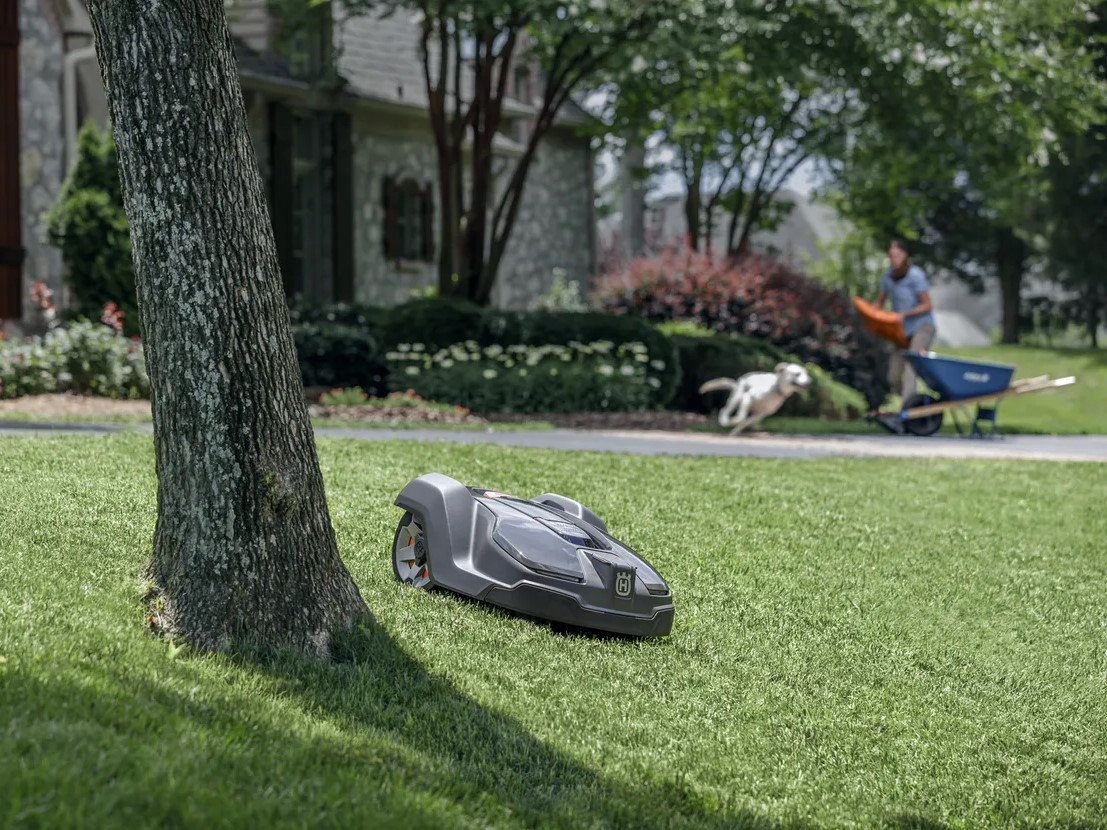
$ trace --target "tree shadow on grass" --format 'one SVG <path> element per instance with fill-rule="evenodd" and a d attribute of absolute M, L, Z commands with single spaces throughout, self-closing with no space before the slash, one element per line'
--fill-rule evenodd
<path fill-rule="evenodd" d="M 217 663 L 166 659 L 166 666 L 135 673 L 107 661 L 63 665 L 56 674 L 6 672 L 0 675 L 0 723 L 12 714 L 9 732 L 0 731 L 0 796 L 16 771 L 16 785 L 0 803 L 0 825 L 29 826 L 250 826 L 430 826 L 616 827 L 777 828 L 778 822 L 719 803 L 680 780 L 634 780 L 602 774 L 530 734 L 520 722 L 475 701 L 413 660 L 377 623 L 369 623 L 341 641 L 334 662 L 326 664 L 295 657 Z"/>
<path fill-rule="evenodd" d="M 306 702 L 357 729 L 367 728 L 390 735 L 399 744 L 429 755 L 437 766 L 455 771 L 454 781 L 443 782 L 455 800 L 477 803 L 491 798 L 510 822 L 531 826 L 675 827 L 720 828 L 726 827 L 777 828 L 777 822 L 708 801 L 683 781 L 625 781 L 608 778 L 531 735 L 522 724 L 469 698 L 445 679 L 431 674 L 404 651 L 378 623 L 370 622 L 338 643 L 335 662 L 326 665 L 297 659 L 260 663 L 261 668 L 298 693 Z M 551 634 L 581 633 L 579 629 L 551 625 Z M 559 705 L 558 700 L 549 700 L 551 710 Z"/>

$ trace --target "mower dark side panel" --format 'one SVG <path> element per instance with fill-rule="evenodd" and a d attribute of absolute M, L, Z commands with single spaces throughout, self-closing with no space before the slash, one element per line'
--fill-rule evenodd
<path fill-rule="evenodd" d="M 634 616 L 616 613 L 609 610 L 586 607 L 573 595 L 555 591 L 534 584 L 524 583 L 512 588 L 493 587 L 484 598 L 487 602 L 520 613 L 574 626 L 639 637 L 666 636 L 671 633 L 674 615 L 673 605 L 658 607 L 651 616 Z"/>
<path fill-rule="evenodd" d="M 604 522 L 592 511 L 580 503 L 573 500 L 557 494 L 545 493 L 531 500 L 540 504 L 552 506 L 576 518 L 581 519 L 607 532 L 607 528 Z"/>

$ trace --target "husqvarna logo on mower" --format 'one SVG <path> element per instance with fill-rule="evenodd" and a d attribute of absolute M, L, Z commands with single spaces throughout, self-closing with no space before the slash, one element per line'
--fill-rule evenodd
<path fill-rule="evenodd" d="M 964 381 L 979 383 L 986 383 L 990 380 L 990 375 L 985 373 L 967 372 L 963 376 Z"/>
<path fill-rule="evenodd" d="M 618 571 L 615 575 L 615 582 L 614 587 L 615 595 L 621 598 L 629 598 L 633 592 L 633 571 Z"/>

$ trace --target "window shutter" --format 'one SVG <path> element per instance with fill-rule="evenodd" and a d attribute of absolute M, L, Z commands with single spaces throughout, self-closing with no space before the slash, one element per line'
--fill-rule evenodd
<path fill-rule="evenodd" d="M 392 260 L 399 258 L 399 235 L 398 212 L 400 208 L 400 195 L 396 180 L 392 177 L 386 177 L 383 182 L 384 236 L 384 252 L 387 259 Z"/>
<path fill-rule="evenodd" d="M 352 301 L 354 297 L 354 264 L 353 185 L 351 117 L 345 113 L 336 113 L 333 122 L 334 162 L 333 232 L 334 242 L 334 287 L 335 299 L 339 301 Z"/>
<path fill-rule="evenodd" d="M 435 235 L 434 231 L 435 213 L 435 206 L 432 184 L 427 184 L 423 190 L 421 204 L 422 211 L 423 249 L 423 259 L 428 262 L 433 261 L 435 256 Z"/>

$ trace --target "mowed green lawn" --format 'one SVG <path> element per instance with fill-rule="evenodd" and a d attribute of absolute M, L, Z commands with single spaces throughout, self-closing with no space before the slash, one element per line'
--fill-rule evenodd
<path fill-rule="evenodd" d="M 323 665 L 293 660 L 265 665 L 178 650 L 144 633 L 138 601 L 139 577 L 155 517 L 153 454 L 148 437 L 0 438 L 0 826 L 29 827 L 920 827 L 1107 826 L 1107 467 L 1026 463 L 649 459 L 470 447 L 321 442 L 321 455 L 341 550 L 379 624 L 344 643 L 341 662 Z M 677 612 L 675 631 L 663 641 L 633 642 L 563 632 L 444 594 L 424 594 L 395 584 L 387 554 L 400 512 L 391 501 L 409 478 L 433 470 L 512 493 L 565 492 L 595 507 L 617 535 L 643 552 L 673 584 Z"/>

